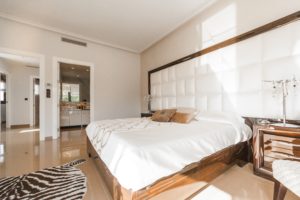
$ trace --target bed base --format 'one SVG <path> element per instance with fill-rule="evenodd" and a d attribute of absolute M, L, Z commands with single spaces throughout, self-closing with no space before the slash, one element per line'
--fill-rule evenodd
<path fill-rule="evenodd" d="M 248 162 L 249 162 L 248 157 L 249 146 L 248 142 L 242 142 L 232 146 L 226 148 L 213 154 L 213 155 L 207 157 L 198 162 L 190 164 L 180 171 L 170 176 L 165 177 L 146 187 L 138 191 L 133 192 L 124 188 L 119 184 L 117 180 L 110 172 L 104 163 L 100 158 L 88 139 L 87 140 L 87 151 L 89 155 L 94 161 L 109 191 L 112 196 L 113 200 L 146 200 L 151 198 L 161 193 L 174 188 L 194 183 L 199 181 L 203 181 L 208 182 L 212 180 L 221 174 L 233 165 L 238 164 L 239 166 L 243 165 Z"/>

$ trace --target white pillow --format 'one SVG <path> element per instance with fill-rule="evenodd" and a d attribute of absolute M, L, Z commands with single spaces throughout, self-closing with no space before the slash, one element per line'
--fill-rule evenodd
<path fill-rule="evenodd" d="M 207 111 L 205 112 L 199 112 L 195 117 L 196 120 L 201 121 L 199 120 L 217 121 L 223 122 L 240 123 L 244 123 L 244 119 L 236 113 L 232 112 L 216 112 L 210 111 L 212 112 Z"/>

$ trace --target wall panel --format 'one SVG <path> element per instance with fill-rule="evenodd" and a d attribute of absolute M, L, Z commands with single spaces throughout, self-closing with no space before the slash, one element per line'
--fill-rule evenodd
<path fill-rule="evenodd" d="M 273 85 L 269 83 L 264 83 L 263 80 L 291 79 L 295 76 L 300 80 L 300 34 L 294 34 L 300 32 L 300 22 L 298 21 L 284 26 L 246 40 L 179 64 L 151 74 L 151 93 L 155 99 L 152 103 L 152 109 L 156 110 L 164 108 L 177 107 L 192 107 L 197 108 L 202 111 L 234 111 L 244 116 L 280 118 L 282 111 L 282 100 L 279 91 L 272 89 Z M 300 119 L 300 85 L 294 89 L 291 83 L 289 87 L 289 92 L 287 108 L 288 112 L 288 118 L 293 119 Z M 158 88 L 162 88 L 160 94 Z M 171 81 L 168 77 L 172 77 Z"/>

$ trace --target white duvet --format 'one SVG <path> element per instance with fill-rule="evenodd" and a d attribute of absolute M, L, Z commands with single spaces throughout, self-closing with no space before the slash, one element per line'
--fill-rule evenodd
<path fill-rule="evenodd" d="M 178 172 L 186 166 L 227 147 L 249 139 L 252 133 L 249 127 L 243 123 L 242 119 L 230 114 L 220 113 L 215 114 L 209 113 L 203 113 L 195 118 L 198 118 L 189 124 L 152 122 L 150 118 L 137 118 L 110 120 L 105 120 L 91 123 L 87 128 L 87 134 L 92 144 L 110 171 L 124 188 L 136 191 L 141 189 L 149 185 L 162 178 Z"/>

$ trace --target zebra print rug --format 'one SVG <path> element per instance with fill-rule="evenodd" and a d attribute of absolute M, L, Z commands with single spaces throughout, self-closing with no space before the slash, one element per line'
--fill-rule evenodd
<path fill-rule="evenodd" d="M 11 177 L 0 179 L 0 200 L 13 200 L 17 199 L 24 200 L 42 200 L 51 199 L 60 200 L 64 199 L 71 200 L 81 200 L 86 192 L 87 191 L 86 182 L 86 178 L 84 174 L 78 169 L 74 167 L 86 161 L 83 159 L 73 161 L 64 165 L 45 169 L 24 175 L 15 177 Z"/>

